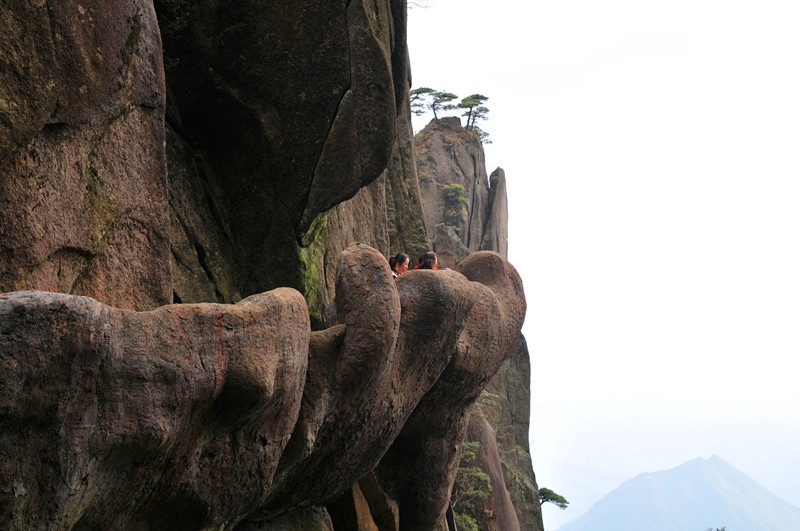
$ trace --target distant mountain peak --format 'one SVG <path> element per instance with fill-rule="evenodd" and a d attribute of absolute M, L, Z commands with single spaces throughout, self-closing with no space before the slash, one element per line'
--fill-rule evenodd
<path fill-rule="evenodd" d="M 558 531 L 617 531 L 629 529 L 639 531 L 698 531 L 725 526 L 728 531 L 789 531 L 800 530 L 800 509 L 779 498 L 716 454 L 706 459 L 699 457 L 671 469 L 641 474 L 624 483 L 600 500 L 585 514 L 559 528 Z"/>

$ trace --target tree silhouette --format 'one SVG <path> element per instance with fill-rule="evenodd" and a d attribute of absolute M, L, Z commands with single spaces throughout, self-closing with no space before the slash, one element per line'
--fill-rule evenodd
<path fill-rule="evenodd" d="M 457 98 L 457 95 L 446 91 L 440 91 L 427 87 L 421 87 L 410 91 L 410 95 L 411 111 L 417 115 L 422 115 L 429 110 L 434 113 L 434 118 L 438 119 L 438 111 L 449 111 L 457 108 L 458 106 L 448 103 Z"/>
<path fill-rule="evenodd" d="M 488 113 L 488 108 L 481 105 L 488 100 L 488 97 L 478 94 L 473 94 L 464 98 L 463 98 L 457 107 L 461 109 L 465 109 L 465 112 L 461 115 L 467 117 L 467 121 L 465 127 L 467 129 L 471 129 L 471 127 L 475 125 L 475 119 L 486 119 L 486 113 Z"/>
<path fill-rule="evenodd" d="M 544 488 L 539 488 L 539 493 L 540 505 L 543 505 L 545 503 L 552 503 L 557 506 L 563 510 L 566 509 L 569 503 L 564 497 L 556 493 L 550 489 L 542 487 Z"/>

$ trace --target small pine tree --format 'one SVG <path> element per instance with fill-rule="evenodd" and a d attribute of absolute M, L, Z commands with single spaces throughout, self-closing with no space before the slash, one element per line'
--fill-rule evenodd
<path fill-rule="evenodd" d="M 431 94 L 435 92 L 434 89 L 427 87 L 420 87 L 410 91 L 410 105 L 411 111 L 416 115 L 420 116 L 426 113 L 429 105 L 427 101 L 431 96 Z"/>
<path fill-rule="evenodd" d="M 478 530 L 484 527 L 480 525 L 481 521 L 486 519 L 483 503 L 488 498 L 492 491 L 492 486 L 490 477 L 478 467 L 473 466 L 477 456 L 477 452 L 481 446 L 481 442 L 464 442 L 462 449 L 462 453 L 451 498 L 455 518 L 458 529 Z"/>
<path fill-rule="evenodd" d="M 465 109 L 465 112 L 461 115 L 467 118 L 465 128 L 469 130 L 474 126 L 476 119 L 484 119 L 488 109 L 482 105 L 489 98 L 480 94 L 473 94 L 461 100 L 461 102 L 456 106 L 461 109 Z"/>
<path fill-rule="evenodd" d="M 448 103 L 457 98 L 457 95 L 446 91 L 437 91 L 432 93 L 432 99 L 429 106 L 434 115 L 434 118 L 438 119 L 437 110 L 444 111 L 449 111 L 455 109 L 455 105 Z"/>
<path fill-rule="evenodd" d="M 556 493 L 550 489 L 542 487 L 538 491 L 539 493 L 540 505 L 543 505 L 545 503 L 552 503 L 557 506 L 563 510 L 566 509 L 569 503 L 564 497 Z"/>
<path fill-rule="evenodd" d="M 449 183 L 441 187 L 443 203 L 442 218 L 443 222 L 455 231 L 459 232 L 459 225 L 461 218 L 469 204 L 463 185 L 457 184 Z"/>
<path fill-rule="evenodd" d="M 438 113 L 444 111 L 448 111 L 458 108 L 449 102 L 457 98 L 457 95 L 446 91 L 440 91 L 427 87 L 420 87 L 410 91 L 410 106 L 413 113 L 419 116 L 425 114 L 428 110 L 434 114 L 434 118 L 438 120 Z"/>

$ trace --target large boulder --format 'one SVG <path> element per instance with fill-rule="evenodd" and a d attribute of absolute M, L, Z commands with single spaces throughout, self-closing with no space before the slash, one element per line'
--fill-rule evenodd
<path fill-rule="evenodd" d="M 374 250 L 361 246 L 353 246 L 344 252 L 339 262 L 336 304 L 338 326 L 312 334 L 306 390 L 296 431 L 279 468 L 273 493 L 262 516 L 267 518 L 310 502 L 324 506 L 372 470 L 395 439 L 416 406 L 438 379 L 450 361 L 475 300 L 476 285 L 460 274 L 425 271 L 414 272 L 395 283 L 384 258 Z M 514 326 L 508 320 L 503 326 Z"/>
<path fill-rule="evenodd" d="M 526 306 L 521 281 L 516 270 L 497 253 L 478 251 L 460 263 L 456 271 L 472 281 L 475 292 L 475 301 L 444 371 L 416 408 L 399 435 L 376 469 L 376 474 L 385 491 L 398 502 L 401 529 L 433 529 L 443 518 L 447 508 L 469 419 L 469 410 L 515 345 L 524 318 Z M 455 272 L 414 271 L 400 276 L 398 283 L 411 282 L 418 274 L 451 275 Z"/>
<path fill-rule="evenodd" d="M 4 379 L 0 392 L 0 524 L 3 529 L 127 528 L 144 525 L 154 529 L 198 529 L 237 520 L 260 505 L 270 490 L 278 460 L 291 435 L 299 410 L 307 364 L 309 324 L 305 301 L 297 291 L 283 288 L 229 305 L 206 304 L 166 306 L 146 313 L 114 309 L 89 298 L 42 292 L 19 292 L 0 296 L 0 371 Z"/>

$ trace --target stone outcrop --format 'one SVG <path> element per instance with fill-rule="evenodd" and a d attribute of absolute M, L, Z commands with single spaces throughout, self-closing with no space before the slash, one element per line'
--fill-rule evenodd
<path fill-rule="evenodd" d="M 522 529 L 534 529 L 534 527 L 521 527 L 511 499 L 505 487 L 504 477 L 507 473 L 502 466 L 496 442 L 496 434 L 493 428 L 480 412 L 479 408 L 474 408 L 470 416 L 467 435 L 468 441 L 481 441 L 481 446 L 475 450 L 475 465 L 487 474 L 492 488 L 485 505 L 493 508 L 483 514 L 483 521 L 479 521 L 479 527 L 488 531 L 518 531 Z"/>
<path fill-rule="evenodd" d="M 65 0 L 33 2 L 11 1 L 0 6 L 2 64 L 0 76 L 0 292 L 27 289 L 42 289 L 95 297 L 122 308 L 144 310 L 171 302 L 170 245 L 163 129 L 165 94 L 159 31 L 152 3 L 145 0 L 114 2 Z"/>
<path fill-rule="evenodd" d="M 173 224 L 173 268 L 176 274 L 175 295 L 182 301 L 211 300 L 234 303 L 236 298 L 282 285 L 298 288 L 309 302 L 315 329 L 324 325 L 323 309 L 332 301 L 335 264 L 340 252 L 355 240 L 370 244 L 387 255 L 391 249 L 428 247 L 415 171 L 408 105 L 409 65 L 405 39 L 406 11 L 405 1 L 351 2 L 315 2 L 267 3 L 254 0 L 233 3 L 222 9 L 218 0 L 195 2 L 155 2 L 163 31 L 170 94 L 168 146 Z"/>
<path fill-rule="evenodd" d="M 259 505 L 268 493 L 278 460 L 292 432 L 299 411 L 308 358 L 309 320 L 303 297 L 294 290 L 283 288 L 229 305 L 208 304 L 167 306 L 146 313 L 114 309 L 89 298 L 42 292 L 17 292 L 0 296 L 0 352 L 4 382 L 0 396 L 0 527 L 7 529 L 127 528 L 142 524 L 154 529 L 198 529 L 238 519 Z"/>
<path fill-rule="evenodd" d="M 507 257 L 508 253 L 508 205 L 505 174 L 503 168 L 496 168 L 490 176 L 489 181 L 490 185 L 488 218 L 485 225 L 480 246 L 481 250 L 493 250 Z"/>
<path fill-rule="evenodd" d="M 478 137 L 461 127 L 459 118 L 450 117 L 432 121 L 416 138 L 423 202 L 432 242 L 441 266 L 452 267 L 468 257 L 476 248 L 498 252 L 507 257 L 508 209 L 505 172 L 499 167 L 486 179 L 483 150 Z M 468 440 L 481 445 L 479 466 L 492 478 L 492 496 L 486 503 L 489 511 L 496 516 L 482 523 L 493 529 L 513 529 L 507 510 L 512 505 L 517 514 L 515 520 L 522 529 L 540 531 L 543 527 L 536 482 L 531 463 L 528 436 L 530 405 L 530 360 L 524 337 L 520 335 L 513 352 L 486 387 L 487 399 L 480 401 L 473 414 L 469 429 L 472 436 L 480 438 Z M 463 201 L 447 200 L 448 188 L 452 198 L 453 184 L 463 187 Z M 496 463 L 501 463 L 502 473 L 498 475 Z M 502 476 L 502 485 L 496 481 Z"/>
<path fill-rule="evenodd" d="M 494 441 L 502 468 L 502 477 L 522 530 L 542 530 L 541 508 L 538 497 L 538 489 L 532 465 L 529 440 L 530 412 L 530 359 L 524 336 L 520 335 L 518 343 L 485 389 L 488 398 L 479 402 L 473 413 L 480 412 L 481 422 L 487 422 L 494 433 Z"/>
<path fill-rule="evenodd" d="M 469 410 L 515 344 L 524 318 L 526 308 L 520 278 L 514 269 L 497 253 L 481 252 L 472 255 L 459 264 L 458 271 L 471 280 L 476 288 L 475 303 L 458 338 L 452 358 L 438 380 L 418 405 L 376 470 L 376 474 L 387 493 L 400 504 L 400 529 L 431 529 L 444 517 L 457 469 L 462 443 L 466 434 Z M 453 272 L 413 271 L 398 278 L 399 286 L 421 274 L 437 277 L 452 276 Z M 420 349 L 428 336 L 419 335 L 414 343 L 416 349 Z M 429 298 L 427 290 L 418 292 L 415 304 Z M 506 325 L 516 323 L 515 328 Z"/>
<path fill-rule="evenodd" d="M 309 318 L 303 297 L 288 287 L 250 297 L 235 305 L 189 304 L 166 306 L 146 313 L 113 309 L 89 298 L 42 292 L 17 292 L 0 296 L 0 369 L 7 379 L 0 395 L 0 519 L 3 528 L 122 528 L 143 522 L 151 528 L 199 529 L 234 525 L 242 521 L 277 520 L 308 507 L 328 505 L 375 469 L 376 479 L 364 488 L 372 500 L 382 491 L 387 507 L 395 506 L 400 529 L 433 529 L 444 516 L 471 405 L 514 345 L 526 309 L 521 283 L 515 269 L 496 253 L 475 253 L 455 272 L 413 271 L 394 282 L 385 259 L 374 249 L 356 245 L 343 253 L 338 267 L 336 304 L 338 325 L 309 335 Z"/>
<path fill-rule="evenodd" d="M 512 348 L 525 308 L 517 272 L 499 255 L 482 254 L 451 272 L 415 272 L 394 283 L 384 257 L 402 250 L 415 257 L 431 247 L 418 177 L 408 101 L 409 73 L 405 0 L 319 3 L 206 0 L 117 0 L 110 2 L 9 1 L 0 10 L 0 293 L 0 322 L 0 528 L 38 528 L 319 529 L 430 529 L 441 525 L 471 405 Z M 489 244 L 502 252 L 498 238 L 487 237 L 485 227 L 504 223 L 490 212 L 505 195 L 474 187 L 476 214 L 463 224 L 473 250 Z"/>
<path fill-rule="evenodd" d="M 426 224 L 430 233 L 434 249 L 439 256 L 440 266 L 452 267 L 469 253 L 481 250 L 493 250 L 507 256 L 507 222 L 508 218 L 504 171 L 498 168 L 489 180 L 486 174 L 484 153 L 478 136 L 462 127 L 458 117 L 447 117 L 432 121 L 416 137 L 418 168 Z"/>

